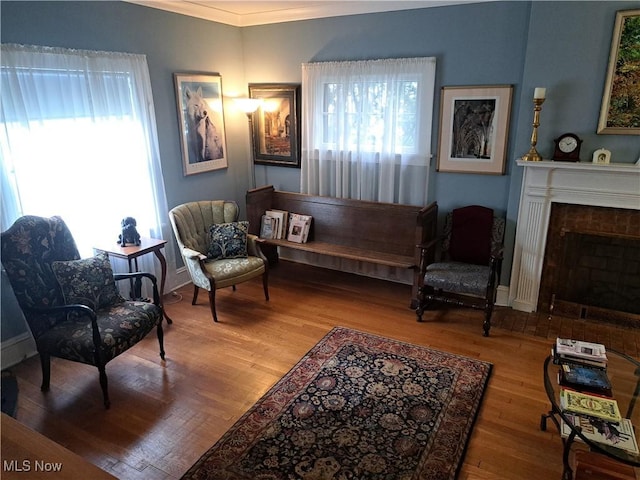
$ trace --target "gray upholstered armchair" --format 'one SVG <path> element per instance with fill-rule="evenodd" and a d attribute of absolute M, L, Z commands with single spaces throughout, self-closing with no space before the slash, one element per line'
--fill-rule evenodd
<path fill-rule="evenodd" d="M 417 320 L 422 321 L 423 312 L 431 305 L 438 302 L 484 310 L 485 318 L 483 324 L 484 335 L 488 337 L 502 263 L 505 220 L 495 216 L 491 208 L 475 205 L 454 209 L 447 215 L 442 237 L 417 247 L 421 249 L 421 258 L 420 273 L 423 283 L 418 292 Z M 434 262 L 435 250 L 441 240 L 440 260 Z"/>
<path fill-rule="evenodd" d="M 215 303 L 215 290 L 231 286 L 235 289 L 235 285 L 262 275 L 265 299 L 269 301 L 268 284 L 268 263 L 260 249 L 257 236 L 248 233 L 248 222 L 238 222 L 239 208 L 235 201 L 212 200 L 186 203 L 171 209 L 169 215 L 179 248 L 194 285 L 194 292 L 192 304 L 196 304 L 199 288 L 203 288 L 209 292 L 210 307 L 214 322 L 218 322 Z"/>

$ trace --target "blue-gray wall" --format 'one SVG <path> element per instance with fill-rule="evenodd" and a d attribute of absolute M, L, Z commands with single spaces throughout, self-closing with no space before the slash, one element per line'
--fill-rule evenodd
<path fill-rule="evenodd" d="M 225 95 L 246 93 L 248 83 L 301 82 L 300 63 L 312 61 L 421 56 L 437 57 L 437 95 L 432 136 L 433 154 L 437 154 L 439 93 L 441 86 L 513 84 L 514 90 L 506 176 L 436 173 L 434 156 L 429 198 L 438 201 L 442 212 L 463 204 L 480 203 L 508 214 L 507 256 L 501 284 L 508 284 L 522 172 L 514 160 L 528 150 L 531 133 L 533 89 L 538 86 L 547 87 L 547 99 L 542 110 L 538 149 L 547 158 L 552 153 L 553 139 L 561 133 L 572 132 L 583 138 L 582 159 L 589 162 L 592 150 L 603 147 L 611 149 L 614 162 L 633 163 L 640 154 L 640 138 L 626 135 L 595 135 L 615 15 L 618 10 L 640 8 L 639 1 L 493 2 L 331 18 L 239 28 L 122 2 L 1 2 L 1 43 L 18 43 L 140 53 L 147 55 L 154 97 L 163 169 L 169 208 L 189 200 L 208 198 L 236 199 L 244 207 L 244 194 L 249 185 L 249 138 L 246 117 L 233 109 L 232 101 L 224 104 L 229 169 L 184 177 L 182 169 L 173 77 L 173 72 L 220 72 Z M 257 185 L 272 184 L 283 190 L 299 190 L 299 170 L 279 167 L 256 166 Z"/>

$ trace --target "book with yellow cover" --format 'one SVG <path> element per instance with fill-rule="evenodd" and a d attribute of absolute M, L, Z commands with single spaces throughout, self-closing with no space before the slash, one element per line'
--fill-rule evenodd
<path fill-rule="evenodd" d="M 622 419 L 617 402 L 615 399 L 598 396 L 566 389 L 560 389 L 560 408 L 564 411 L 587 415 L 616 423 Z"/>

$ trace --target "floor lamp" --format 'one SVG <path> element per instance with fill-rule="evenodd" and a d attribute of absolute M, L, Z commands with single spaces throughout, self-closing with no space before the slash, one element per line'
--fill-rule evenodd
<path fill-rule="evenodd" d="M 249 164 L 249 168 L 251 179 L 251 187 L 252 189 L 256 187 L 255 172 L 255 166 L 253 161 L 254 151 L 253 122 L 253 115 L 258 108 L 260 107 L 261 101 L 260 99 L 244 98 L 235 98 L 234 100 L 239 109 L 243 111 L 247 116 L 249 127 L 250 147 Z"/>

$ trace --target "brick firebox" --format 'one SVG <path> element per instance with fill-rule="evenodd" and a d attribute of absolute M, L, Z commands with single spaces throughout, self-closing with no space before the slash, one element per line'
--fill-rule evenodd
<path fill-rule="evenodd" d="M 636 210 L 560 203 L 552 203 L 541 281 L 538 310 L 585 318 L 636 324 L 640 321 L 640 213 Z"/>

